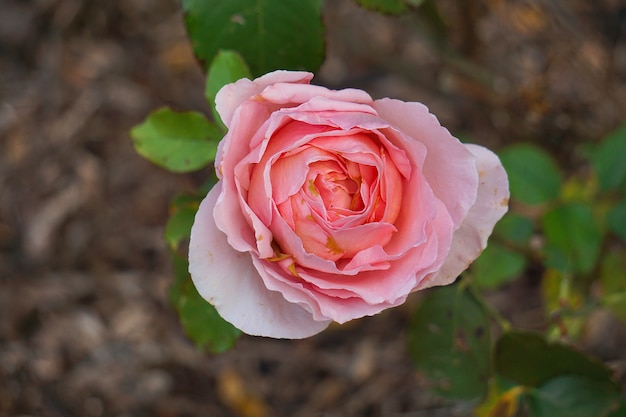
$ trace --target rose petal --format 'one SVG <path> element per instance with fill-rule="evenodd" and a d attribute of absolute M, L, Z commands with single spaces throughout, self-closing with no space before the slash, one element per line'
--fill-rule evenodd
<path fill-rule="evenodd" d="M 344 323 L 350 320 L 376 314 L 385 309 L 401 304 L 406 298 L 406 293 L 400 298 L 391 303 L 384 302 L 376 304 L 371 304 L 361 298 L 350 293 L 350 291 L 341 289 L 322 291 L 308 281 L 308 277 L 305 272 L 297 278 L 281 269 L 278 264 L 261 260 L 255 262 L 262 263 L 258 268 L 263 271 L 262 276 L 264 281 L 268 288 L 278 291 L 284 295 L 286 299 L 296 304 L 305 305 L 316 320 L 324 320 L 331 319 L 339 323 Z"/>
<path fill-rule="evenodd" d="M 260 93 L 267 87 L 277 83 L 308 84 L 313 77 L 313 74 L 307 72 L 289 71 L 278 70 L 265 75 L 252 81 L 245 78 L 224 86 L 217 94 L 215 101 L 217 110 L 222 120 L 227 127 L 230 127 L 232 118 L 235 111 L 243 102 Z"/>
<path fill-rule="evenodd" d="M 422 282 L 417 289 L 440 285 L 446 285 L 452 282 L 477 258 L 487 245 L 487 240 L 497 222 L 508 211 L 509 192 L 507 175 L 498 157 L 492 152 L 482 146 L 467 144 L 467 149 L 477 157 L 477 169 L 480 179 L 477 200 L 470 210 L 467 217 L 458 230 L 454 233 L 452 247 L 449 255 L 441 269 L 435 274 Z"/>
<path fill-rule="evenodd" d="M 243 191 L 247 196 L 247 202 L 260 219 L 267 225 L 271 223 L 273 205 L 282 202 L 283 197 L 281 193 L 287 191 L 280 183 L 275 193 L 273 189 L 271 172 L 275 161 L 279 160 L 281 154 L 310 140 L 323 129 L 317 126 L 311 126 L 296 122 L 286 124 L 286 125 L 272 137 L 267 139 L 245 157 L 237 167 L 234 175 L 241 181 L 249 180 L 249 184 L 243 186 Z M 292 181 L 291 185 L 298 182 L 298 178 L 290 175 L 286 178 L 286 184 Z M 239 233 L 234 228 L 232 233 Z M 238 216 L 234 212 L 231 216 Z"/>
<path fill-rule="evenodd" d="M 356 277 L 345 274 L 331 274 L 309 269 L 298 270 L 305 280 L 323 290 L 329 289 L 334 290 L 343 289 L 361 298 L 367 303 L 373 305 L 384 303 L 391 303 L 411 292 L 426 277 L 440 268 L 450 250 L 452 239 L 452 221 L 443 204 L 438 200 L 435 219 L 427 224 L 426 229 L 428 239 L 421 244 L 411 247 L 400 255 L 381 257 L 382 253 L 374 254 L 373 261 L 380 262 L 387 260 L 390 264 L 388 268 L 381 265 L 373 264 L 379 268 L 368 268 L 370 264 L 363 268 Z M 331 300 L 325 302 L 341 302 L 341 300 Z M 335 320 L 336 317 L 328 316 Z M 322 311 L 325 306 L 321 305 Z"/>
<path fill-rule="evenodd" d="M 382 246 L 388 243 L 396 229 L 393 224 L 382 222 L 375 222 L 333 231 L 329 231 L 330 237 L 326 244 L 333 252 L 340 253 L 345 257 L 350 257 L 354 256 L 359 252 L 378 244 Z"/>
<path fill-rule="evenodd" d="M 263 284 L 262 280 L 254 265 L 250 254 L 236 251 L 228 243 L 226 237 L 216 226 L 213 216 L 213 210 L 221 190 L 221 183 L 217 183 L 200 205 L 191 233 L 189 252 L 189 272 L 200 295 L 213 305 L 223 318 L 244 332 L 253 335 L 281 338 L 303 338 L 316 334 L 328 326 L 329 321 L 316 321 L 311 314 L 301 306 L 287 301 L 280 293 L 268 290 Z"/>
<path fill-rule="evenodd" d="M 277 104 L 306 103 L 311 100 L 328 99 L 339 103 L 342 102 L 349 106 L 354 106 L 358 104 L 372 104 L 373 100 L 368 94 L 361 90 L 353 89 L 331 90 L 322 86 L 287 83 L 288 82 L 279 82 L 264 89 L 260 95 L 263 99 Z M 345 111 L 345 107 L 337 110 Z M 341 107 L 341 104 L 336 105 Z"/>
<path fill-rule="evenodd" d="M 407 103 L 397 100 L 385 98 L 380 100 L 376 100 L 374 106 L 382 118 L 419 142 L 426 146 L 428 153 L 424 166 L 420 168 L 437 197 L 442 200 L 447 207 L 456 226 L 459 226 L 476 200 L 476 192 L 478 184 L 474 158 L 470 152 L 440 124 L 436 117 L 428 111 L 427 107 L 420 103 L 411 102 Z"/>
<path fill-rule="evenodd" d="M 251 251 L 256 245 L 256 238 L 246 218 L 242 209 L 235 183 L 230 178 L 219 181 L 221 193 L 215 205 L 215 217 L 217 226 L 219 230 L 228 235 L 228 244 L 238 251 Z"/>
<path fill-rule="evenodd" d="M 270 176 L 272 187 L 272 192 L 274 203 L 279 204 L 285 201 L 291 196 L 297 193 L 305 183 L 309 169 L 309 165 L 318 161 L 327 161 L 332 159 L 334 156 L 315 147 L 303 147 L 301 152 L 296 153 L 277 159 L 271 168 Z"/>

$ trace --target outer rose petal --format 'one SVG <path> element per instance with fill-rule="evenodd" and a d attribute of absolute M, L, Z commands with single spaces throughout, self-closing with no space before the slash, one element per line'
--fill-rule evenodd
<path fill-rule="evenodd" d="M 507 175 L 498 157 L 492 152 L 482 146 L 466 144 L 467 149 L 475 155 L 477 160 L 477 168 L 480 179 L 476 203 L 472 206 L 465 220 L 459 229 L 454 233 L 452 247 L 448 256 L 442 267 L 437 273 L 421 282 L 417 290 L 440 285 L 446 285 L 454 281 L 481 253 L 487 245 L 487 240 L 497 222 L 508 211 L 509 192 Z"/>
<path fill-rule="evenodd" d="M 189 272 L 200 295 L 213 305 L 222 317 L 244 332 L 251 335 L 294 339 L 312 336 L 326 328 L 331 321 L 315 321 L 312 315 L 300 305 L 287 302 L 280 293 L 267 289 L 253 264 L 250 253 L 243 253 L 235 250 L 228 244 L 226 235 L 217 228 L 213 216 L 213 210 L 222 189 L 221 182 L 215 185 L 201 204 L 192 227 L 189 251 Z"/>
<path fill-rule="evenodd" d="M 226 85 L 217 93 L 215 101 L 217 110 L 225 125 L 229 128 L 235 110 L 246 100 L 260 93 L 267 87 L 277 83 L 285 83 L 308 84 L 313 77 L 313 73 L 292 71 L 285 71 L 279 70 L 267 74 L 252 81 L 245 78 L 241 79 L 234 83 Z"/>
<path fill-rule="evenodd" d="M 352 107 L 357 103 L 368 104 L 372 104 L 373 100 L 368 94 L 361 90 L 355 89 L 330 90 L 324 87 L 312 85 L 303 85 L 283 83 L 277 83 L 266 88 L 261 94 L 263 98 L 274 103 L 280 104 L 297 103 L 306 103 L 314 99 L 318 100 L 324 98 L 336 101 L 348 103 Z"/>
<path fill-rule="evenodd" d="M 422 171 L 438 198 L 444 202 L 457 228 L 475 202 L 478 179 L 475 169 L 475 163 L 470 152 L 440 124 L 436 116 L 430 113 L 425 105 L 415 102 L 407 102 L 385 98 L 376 101 L 374 106 L 379 113 L 381 118 L 424 145 L 428 151 L 428 156 L 425 161 Z"/>

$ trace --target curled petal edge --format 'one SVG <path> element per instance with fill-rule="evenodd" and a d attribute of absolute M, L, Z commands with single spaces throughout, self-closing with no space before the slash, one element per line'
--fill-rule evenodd
<path fill-rule="evenodd" d="M 189 252 L 189 271 L 196 287 L 201 296 L 215 307 L 220 316 L 247 334 L 266 337 L 296 339 L 308 337 L 320 332 L 328 326 L 330 321 L 314 321 L 312 314 L 300 305 L 288 302 L 279 292 L 267 290 L 251 258 L 254 254 L 247 252 L 238 252 L 229 245 L 225 234 L 217 228 L 213 215 L 213 209 L 221 193 L 222 185 L 218 182 L 202 202 L 196 216 L 191 233 Z"/>
<path fill-rule="evenodd" d="M 510 195 L 507 175 L 497 155 L 482 146 L 470 144 L 466 144 L 467 149 L 476 157 L 476 164 L 479 177 L 478 194 L 475 204 L 471 207 L 465 219 L 458 230 L 454 233 L 451 250 L 441 269 L 420 283 L 416 290 L 420 290 L 430 287 L 450 284 L 480 255 L 487 245 L 487 241 L 492 232 L 495 225 L 504 215 L 508 210 L 508 204 Z"/>

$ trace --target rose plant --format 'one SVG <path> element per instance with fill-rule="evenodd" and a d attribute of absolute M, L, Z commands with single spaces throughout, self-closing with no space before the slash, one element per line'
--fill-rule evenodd
<path fill-rule="evenodd" d="M 245 78 L 224 86 L 216 96 L 216 108 L 229 131 L 219 144 L 215 167 L 219 180 L 199 206 L 191 232 L 189 252 L 189 272 L 198 291 L 228 321 L 247 334 L 281 338 L 303 338 L 318 333 L 333 321 L 342 323 L 402 304 L 412 292 L 453 282 L 483 250 L 495 224 L 507 210 L 509 196 L 507 176 L 497 156 L 482 146 L 461 143 L 446 130 L 423 104 L 385 98 L 374 101 L 367 93 L 356 89 L 333 90 L 310 84 L 312 73 L 277 70 L 253 80 Z"/>
<path fill-rule="evenodd" d="M 174 197 L 164 235 L 170 250 L 175 278 L 168 295 L 185 331 L 198 348 L 217 354 L 231 348 L 241 333 L 299 339 L 317 333 L 333 321 L 341 323 L 401 304 L 411 292 L 450 283 L 476 259 L 460 284 L 430 289 L 415 306 L 406 329 L 407 350 L 425 387 L 442 399 L 480 403 L 475 415 L 488 416 L 504 410 L 512 416 L 520 407 L 534 417 L 565 415 L 626 417 L 626 403 L 618 380 L 623 376 L 568 344 L 579 339 L 590 312 L 607 308 L 623 320 L 626 316 L 624 245 L 626 238 L 626 172 L 618 159 L 626 149 L 626 125 L 576 155 L 590 157 L 582 172 L 568 173 L 538 143 L 510 143 L 499 151 L 500 159 L 483 147 L 463 144 L 450 135 L 424 105 L 389 99 L 374 100 L 363 91 L 351 89 L 335 91 L 309 84 L 324 58 L 323 0 L 286 0 L 279 2 L 252 2 L 248 0 L 182 0 L 185 23 L 194 54 L 207 72 L 205 96 L 215 119 L 197 111 L 156 110 L 130 132 L 137 152 L 158 166 L 177 173 L 196 171 L 216 160 L 217 185 L 213 174 L 196 192 Z M 526 285 L 530 270 L 546 311 L 544 333 L 522 331 L 484 297 L 484 290 L 506 295 L 506 283 L 519 279 Z M 437 3 L 407 0 L 354 0 L 362 6 L 390 14 L 421 15 L 441 22 Z M 509 181 L 514 211 L 498 222 L 507 210 Z M 432 45 L 452 45 L 441 38 Z M 296 68 L 310 72 L 272 71 Z"/>

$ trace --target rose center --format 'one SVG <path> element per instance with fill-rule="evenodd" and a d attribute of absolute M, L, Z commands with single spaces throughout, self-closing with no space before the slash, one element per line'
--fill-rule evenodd
<path fill-rule="evenodd" d="M 363 210 L 364 204 L 360 190 L 362 180 L 360 176 L 354 176 L 350 174 L 349 164 L 353 164 L 349 161 L 323 161 L 311 164 L 307 182 L 306 192 L 310 198 L 317 199 L 321 199 L 327 215 L 332 220 L 344 216 L 349 215 L 357 211 Z"/>

